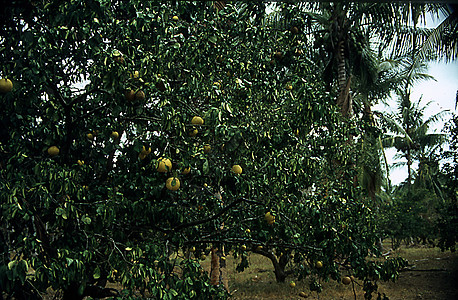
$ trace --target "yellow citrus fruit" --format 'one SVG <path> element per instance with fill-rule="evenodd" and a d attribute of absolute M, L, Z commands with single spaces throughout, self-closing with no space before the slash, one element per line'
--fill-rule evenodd
<path fill-rule="evenodd" d="M 189 133 L 189 136 L 193 137 L 197 135 L 198 131 L 197 129 L 193 129 L 195 130 L 191 130 Z"/>
<path fill-rule="evenodd" d="M 250 229 L 246 229 L 245 231 L 246 233 L 250 233 L 252 231 Z"/>
<path fill-rule="evenodd" d="M 115 139 L 119 138 L 119 133 L 117 131 L 113 131 L 111 134 L 111 138 L 112 137 Z"/>
<path fill-rule="evenodd" d="M 135 95 L 136 95 L 135 91 L 134 91 L 130 89 L 125 92 L 125 97 L 127 101 L 132 102 L 135 100 Z"/>
<path fill-rule="evenodd" d="M 94 139 L 94 135 L 91 133 L 89 133 L 88 132 L 87 137 L 89 140 L 93 140 Z"/>
<path fill-rule="evenodd" d="M 190 173 L 191 168 L 189 167 L 187 167 L 183 169 L 182 174 L 184 174 L 185 175 Z"/>
<path fill-rule="evenodd" d="M 77 161 L 78 165 L 82 166 L 83 164 L 84 166 L 84 161 L 80 160 Z"/>
<path fill-rule="evenodd" d="M 146 96 L 144 92 L 140 90 L 136 92 L 135 95 L 134 99 L 137 101 L 141 101 L 145 100 Z"/>
<path fill-rule="evenodd" d="M 286 90 L 292 90 L 293 88 L 294 87 L 290 84 L 286 85 L 285 89 L 286 87 Z"/>
<path fill-rule="evenodd" d="M 198 116 L 194 116 L 191 121 L 191 124 L 196 125 L 203 125 L 204 123 L 204 122 L 203 118 L 202 118 Z"/>
<path fill-rule="evenodd" d="M 54 156 L 58 155 L 60 151 L 58 147 L 54 146 L 50 146 L 52 147 L 49 147 L 47 151 L 50 156 Z"/>
<path fill-rule="evenodd" d="M 289 284 L 291 288 L 294 288 L 296 285 L 294 281 L 291 281 L 290 284 Z"/>
<path fill-rule="evenodd" d="M 206 146 L 205 144 L 203 149 L 205 153 L 209 153 L 211 150 L 211 146 L 207 144 Z"/>
<path fill-rule="evenodd" d="M 13 84 L 11 80 L 9 79 L 4 78 L 0 79 L 0 93 L 7 93 L 13 90 Z"/>
<path fill-rule="evenodd" d="M 164 173 L 165 172 L 171 171 L 172 167 L 172 163 L 170 159 L 164 158 L 162 157 L 157 160 L 157 171 L 160 172 Z"/>
<path fill-rule="evenodd" d="M 242 173 L 242 169 L 240 165 L 233 165 L 231 169 L 232 172 L 239 175 Z"/>
<path fill-rule="evenodd" d="M 179 19 L 179 17 L 177 16 L 173 16 L 172 19 L 174 21 L 178 21 Z"/>
<path fill-rule="evenodd" d="M 121 55 L 117 55 L 119 56 L 116 56 L 113 58 L 116 63 L 123 64 L 124 62 L 124 57 Z"/>
<path fill-rule="evenodd" d="M 143 146 L 141 152 L 141 154 L 145 155 L 145 156 L 150 154 L 151 152 L 151 148 L 150 146 L 147 150 L 145 146 Z"/>
<path fill-rule="evenodd" d="M 264 218 L 266 221 L 270 221 L 275 219 L 275 217 L 270 213 L 272 212 L 268 212 L 266 213 L 265 214 Z"/>
<path fill-rule="evenodd" d="M 241 250 L 245 251 L 247 248 L 247 246 L 246 245 L 242 245 L 241 248 Z"/>
<path fill-rule="evenodd" d="M 346 276 L 342 278 L 342 283 L 346 285 L 349 285 L 351 282 L 351 278 L 347 276 Z"/>
<path fill-rule="evenodd" d="M 137 71 L 135 71 L 132 73 L 131 73 L 130 77 L 133 78 L 139 78 L 139 71 L 135 70 Z"/>
<path fill-rule="evenodd" d="M 317 261 L 315 264 L 315 268 L 320 269 L 323 267 L 323 263 L 321 261 Z"/>
<path fill-rule="evenodd" d="M 180 182 L 178 178 L 174 177 L 171 177 L 166 180 L 166 188 L 169 190 L 174 191 L 178 190 L 180 186 Z"/>

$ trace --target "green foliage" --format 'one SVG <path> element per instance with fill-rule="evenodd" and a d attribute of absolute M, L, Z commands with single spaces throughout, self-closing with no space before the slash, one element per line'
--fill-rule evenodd
<path fill-rule="evenodd" d="M 448 134 L 449 132 L 449 148 L 447 151 L 443 151 L 442 154 L 446 159 L 441 172 L 443 175 L 442 180 L 443 184 L 444 200 L 440 205 L 438 211 L 439 217 L 437 221 L 437 226 L 439 234 L 439 240 L 438 244 L 441 249 L 455 251 L 458 238 L 458 178 L 458 117 L 455 115 L 445 129 Z"/>
<path fill-rule="evenodd" d="M 420 239 L 424 242 L 434 240 L 437 233 L 434 224 L 437 217 L 436 207 L 439 199 L 433 191 L 423 188 L 409 189 L 407 185 L 404 185 L 395 190 L 392 202 L 387 202 L 381 205 L 380 214 L 380 228 L 383 233 L 392 239 L 394 247 L 398 248 L 402 241 L 410 243 L 412 239 Z"/>
<path fill-rule="evenodd" d="M 355 270 L 362 279 L 383 267 L 366 260 L 366 256 L 377 251 L 374 246 L 376 240 L 373 204 L 365 198 L 356 183 L 357 173 L 354 165 L 361 153 L 352 140 L 362 128 L 358 121 L 344 119 L 334 105 L 336 94 L 326 90 L 319 76 L 320 70 L 303 55 L 309 46 L 305 36 L 259 24 L 244 4 L 229 4 L 219 11 L 211 3 L 142 1 L 112 2 L 94 0 L 40 3 L 24 15 L 15 8 L 2 27 L 2 72 L 14 81 L 14 91 L 2 95 L 4 116 L 0 142 L 1 258 L 1 290 L 14 297 L 25 293 L 44 293 L 49 287 L 63 291 L 64 298 L 69 295 L 90 296 L 94 287 L 105 287 L 108 280 L 122 284 L 124 296 L 140 295 L 159 299 L 224 298 L 228 296 L 221 287 L 211 285 L 197 260 L 213 246 L 224 246 L 226 252 L 246 256 L 247 252 L 254 252 L 275 258 L 288 265 L 298 277 L 313 276 L 318 282 L 314 287 L 319 291 L 321 278 L 339 280 L 341 272 Z M 166 173 L 156 172 L 159 157 L 171 158 L 173 168 Z M 179 177 L 181 187 L 176 191 L 168 191 L 164 186 L 168 177 Z M 379 277 L 386 281 L 400 265 L 394 265 Z M 244 172 L 239 176 L 230 172 L 233 164 L 240 164 Z M 197 115 L 204 119 L 204 125 L 191 125 L 191 118 Z M 52 157 L 47 151 L 50 146 L 58 146 L 60 154 Z M 269 210 L 276 221 L 269 225 L 263 217 Z M 318 260 L 323 261 L 323 269 L 313 267 Z M 185 167 L 191 167 L 191 174 L 181 174 Z M 112 131 L 117 131 L 121 138 L 111 137 Z M 203 151 L 204 145 L 211 145 L 211 151 Z M 196 129 L 199 133 L 190 137 L 189 132 Z M 189 250 L 190 246 L 198 249 L 193 255 Z M 239 249 L 244 243 L 248 250 Z"/>

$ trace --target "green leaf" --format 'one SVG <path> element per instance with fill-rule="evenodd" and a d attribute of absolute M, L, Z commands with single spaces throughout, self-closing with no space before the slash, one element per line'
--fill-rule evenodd
<path fill-rule="evenodd" d="M 95 267 L 97 268 L 94 270 L 93 278 L 95 279 L 99 279 L 101 276 L 101 271 L 99 267 Z"/>
<path fill-rule="evenodd" d="M 89 216 L 85 216 L 82 218 L 82 222 L 87 225 L 91 224 L 91 218 L 87 217 Z"/>

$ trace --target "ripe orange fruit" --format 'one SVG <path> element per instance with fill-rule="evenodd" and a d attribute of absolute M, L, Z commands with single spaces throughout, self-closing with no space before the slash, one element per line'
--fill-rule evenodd
<path fill-rule="evenodd" d="M 293 88 L 294 87 L 290 84 L 289 84 L 285 86 L 286 90 L 292 90 Z"/>
<path fill-rule="evenodd" d="M 94 139 L 94 135 L 91 133 L 89 133 L 88 132 L 87 137 L 89 140 L 93 140 Z"/>
<path fill-rule="evenodd" d="M 11 80 L 9 79 L 4 78 L 0 79 L 0 93 L 7 93 L 13 90 L 13 84 Z"/>
<path fill-rule="evenodd" d="M 117 131 L 113 131 L 111 134 L 111 137 L 115 139 L 119 138 L 119 133 Z"/>
<path fill-rule="evenodd" d="M 198 116 L 194 116 L 191 121 L 191 124 L 196 125 L 203 125 L 204 123 L 204 122 L 203 118 L 202 118 Z"/>
<path fill-rule="evenodd" d="M 315 268 L 320 269 L 323 267 L 323 263 L 321 261 L 317 261 L 315 264 Z"/>
<path fill-rule="evenodd" d="M 173 15 L 172 20 L 176 22 L 177 20 L 178 22 L 179 18 L 178 16 L 174 16 Z"/>
<path fill-rule="evenodd" d="M 296 285 L 294 281 L 291 281 L 290 284 L 289 284 L 291 288 L 294 288 Z"/>
<path fill-rule="evenodd" d="M 166 188 L 169 190 L 174 191 L 178 190 L 180 186 L 180 182 L 178 178 L 174 177 L 171 177 L 166 180 Z"/>
<path fill-rule="evenodd" d="M 240 165 L 233 165 L 231 169 L 232 172 L 238 175 L 240 175 L 242 173 L 242 169 Z"/>
<path fill-rule="evenodd" d="M 342 278 L 342 283 L 346 285 L 349 285 L 351 282 L 351 278 L 347 276 L 346 276 Z"/>
<path fill-rule="evenodd" d="M 56 146 L 52 146 L 50 147 L 49 147 L 47 151 L 50 156 L 54 156 L 58 155 L 60 151 L 58 147 Z"/>
<path fill-rule="evenodd" d="M 170 159 L 161 157 L 157 161 L 157 171 L 160 172 L 164 173 L 165 172 L 171 171 L 172 167 L 172 163 Z"/>

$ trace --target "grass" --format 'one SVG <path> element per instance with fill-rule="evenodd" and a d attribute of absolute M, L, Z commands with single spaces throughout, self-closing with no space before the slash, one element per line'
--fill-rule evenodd
<path fill-rule="evenodd" d="M 458 253 L 442 252 L 437 248 L 417 247 L 403 247 L 391 253 L 392 256 L 401 256 L 408 259 L 411 270 L 402 271 L 397 282 L 378 282 L 380 293 L 384 293 L 391 299 L 403 300 L 424 299 L 433 300 L 458 299 Z M 285 283 L 276 283 L 271 262 L 263 256 L 251 254 L 249 258 L 251 266 L 243 272 L 235 272 L 237 261 L 231 256 L 227 256 L 227 272 L 229 280 L 229 289 L 234 299 L 304 299 L 298 296 L 300 291 L 305 292 L 308 297 L 306 299 L 355 299 L 352 285 L 346 285 L 333 281 L 323 283 L 323 290 L 318 296 L 316 292 L 309 291 L 308 280 L 296 281 L 296 287 L 291 288 L 288 283 L 294 278 L 288 278 Z M 357 281 L 355 285 L 356 299 L 364 299 L 362 287 L 362 282 Z M 210 262 L 208 258 L 203 264 L 204 268 L 209 271 L 210 267 Z M 378 295 L 373 295 L 375 300 Z"/>

